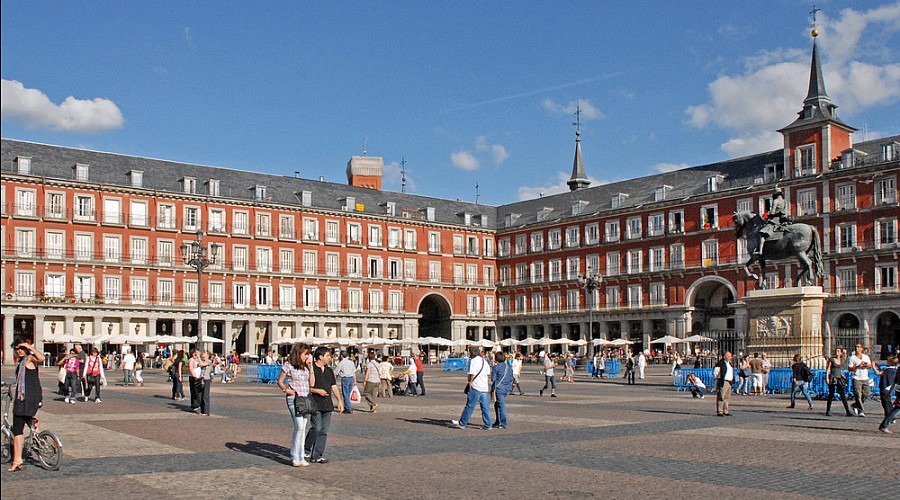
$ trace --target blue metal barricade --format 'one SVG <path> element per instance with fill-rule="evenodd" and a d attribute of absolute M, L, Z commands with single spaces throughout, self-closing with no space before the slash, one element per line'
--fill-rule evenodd
<path fill-rule="evenodd" d="M 256 383 L 260 382 L 258 374 L 258 364 L 252 364 L 248 363 L 242 365 L 242 369 L 243 369 L 247 378 L 247 383 Z"/>
<path fill-rule="evenodd" d="M 442 367 L 445 371 L 459 371 L 468 369 L 469 362 L 469 358 L 448 358 L 443 360 Z"/>
<path fill-rule="evenodd" d="M 692 368 L 690 369 L 686 369 L 676 370 L 673 380 L 673 384 L 677 390 L 682 391 L 688 390 L 687 378 L 689 374 L 693 374 L 705 384 L 707 388 L 707 391 L 713 391 L 715 388 L 715 381 L 713 377 L 713 368 L 700 368 L 696 369 Z"/>
<path fill-rule="evenodd" d="M 791 390 L 793 381 L 793 373 L 791 368 L 776 368 L 769 371 L 766 386 L 766 392 L 771 394 L 788 392 Z"/>
<path fill-rule="evenodd" d="M 613 377 L 617 376 L 620 372 L 620 362 L 616 359 L 605 360 L 605 372 L 606 376 Z"/>
<path fill-rule="evenodd" d="M 281 365 L 267 365 L 257 365 L 257 375 L 259 382 L 271 384 L 277 383 L 281 370 Z"/>

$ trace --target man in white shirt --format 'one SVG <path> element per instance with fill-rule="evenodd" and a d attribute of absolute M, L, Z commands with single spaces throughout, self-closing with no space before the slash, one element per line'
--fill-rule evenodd
<path fill-rule="evenodd" d="M 520 384 L 520 380 L 522 368 L 523 360 L 523 355 L 517 352 L 511 364 L 511 367 L 513 371 L 513 387 L 517 389 L 519 395 L 524 395 L 524 393 L 521 389 Z"/>
<path fill-rule="evenodd" d="M 645 354 L 642 350 L 637 357 L 637 365 L 639 372 L 639 379 L 645 379 L 645 368 L 647 363 Z"/>
<path fill-rule="evenodd" d="M 350 399 L 350 395 L 355 382 L 356 366 L 354 361 L 350 357 L 346 351 L 341 351 L 340 356 L 340 361 L 335 372 L 336 378 L 340 381 L 342 396 L 344 403 L 344 409 L 342 413 L 352 414 L 352 404 Z"/>
<path fill-rule="evenodd" d="M 408 360 L 407 367 L 407 381 L 406 396 L 418 396 L 417 388 L 417 368 L 415 362 L 414 355 L 411 354 Z"/>
<path fill-rule="evenodd" d="M 131 352 L 130 347 L 126 346 L 125 349 L 125 354 L 122 359 L 121 366 L 124 372 L 124 385 L 128 386 L 130 385 L 134 385 L 134 369 L 136 358 Z"/>
<path fill-rule="evenodd" d="M 864 408 L 865 401 L 869 398 L 871 391 L 869 380 L 869 369 L 873 367 L 870 357 L 864 353 L 862 344 L 856 344 L 854 353 L 849 360 L 849 365 L 848 369 L 852 375 L 853 385 L 854 401 L 851 406 L 859 417 L 865 417 Z"/>
<path fill-rule="evenodd" d="M 485 430 L 490 430 L 492 426 L 490 411 L 489 382 L 490 368 L 487 361 L 482 356 L 479 348 L 473 346 L 471 359 L 468 370 L 467 395 L 467 402 L 459 420 L 451 420 L 451 426 L 456 428 L 465 429 L 473 413 L 476 405 L 480 405 Z"/>
<path fill-rule="evenodd" d="M 716 392 L 717 390 L 716 402 L 717 416 L 731 416 L 729 409 L 730 405 L 731 389 L 733 383 L 735 379 L 734 367 L 730 364 L 733 356 L 731 352 L 726 352 L 721 360 L 716 364 L 713 373 L 713 377 L 716 382 Z"/>

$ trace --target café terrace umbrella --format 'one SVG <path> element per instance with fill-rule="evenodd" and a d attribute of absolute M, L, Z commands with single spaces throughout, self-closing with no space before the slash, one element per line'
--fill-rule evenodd
<path fill-rule="evenodd" d="M 597 346 L 613 345 L 612 344 L 612 342 L 608 340 L 604 339 L 595 339 L 592 341 L 592 345 Z"/>
<path fill-rule="evenodd" d="M 683 339 L 669 335 L 665 336 L 650 342 L 652 344 L 667 344 L 678 343 L 683 342 Z"/>
<path fill-rule="evenodd" d="M 43 341 L 46 343 L 67 343 L 87 341 L 87 338 L 77 336 L 73 334 L 59 334 L 61 335 L 51 336 L 45 337 Z"/>
<path fill-rule="evenodd" d="M 629 345 L 635 343 L 632 341 L 627 340 L 620 338 L 619 338 L 612 341 L 611 341 L 609 345 L 620 346 Z"/>
<path fill-rule="evenodd" d="M 715 342 L 715 339 L 697 334 L 698 335 L 693 335 L 685 338 L 682 342 Z"/>
<path fill-rule="evenodd" d="M 499 341 L 498 343 L 500 346 L 509 347 L 515 346 L 521 344 L 521 342 L 515 339 L 510 338 Z"/>
<path fill-rule="evenodd" d="M 114 337 L 108 334 L 99 334 L 84 339 L 92 345 L 98 345 L 110 342 L 108 341 Z"/>

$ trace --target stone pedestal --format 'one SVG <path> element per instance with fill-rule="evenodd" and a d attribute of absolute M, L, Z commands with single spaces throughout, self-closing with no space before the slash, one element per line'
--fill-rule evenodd
<path fill-rule="evenodd" d="M 829 295 L 819 286 L 808 286 L 768 290 L 757 290 L 749 292 L 744 299 L 748 337 L 747 342 L 748 352 L 766 353 L 768 357 L 774 360 L 788 360 L 795 354 L 799 354 L 813 367 L 819 365 L 823 358 L 823 346 L 822 323 L 824 300 Z"/>

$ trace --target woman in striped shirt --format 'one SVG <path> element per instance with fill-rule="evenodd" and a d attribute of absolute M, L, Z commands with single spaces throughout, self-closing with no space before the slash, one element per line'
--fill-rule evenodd
<path fill-rule="evenodd" d="M 309 465 L 302 453 L 307 432 L 308 416 L 295 414 L 294 401 L 295 396 L 308 396 L 310 388 L 315 382 L 309 344 L 295 344 L 292 348 L 290 353 L 282 368 L 277 384 L 286 395 L 286 402 L 293 420 L 294 426 L 291 448 L 292 467 L 304 467 Z"/>

